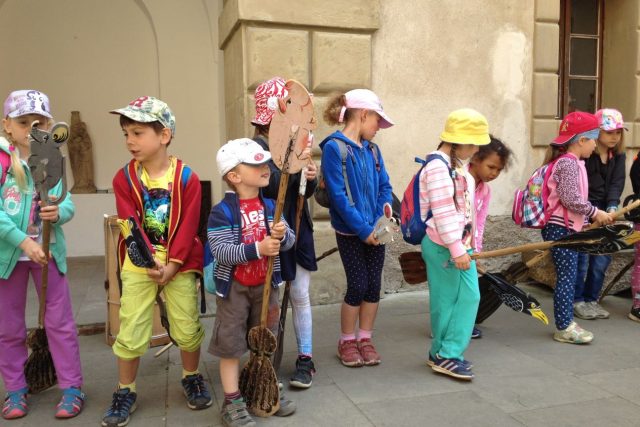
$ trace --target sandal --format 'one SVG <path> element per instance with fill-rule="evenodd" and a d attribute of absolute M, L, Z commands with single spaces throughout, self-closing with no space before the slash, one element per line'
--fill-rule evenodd
<path fill-rule="evenodd" d="M 27 395 L 28 389 L 24 388 L 19 390 L 7 393 L 4 402 L 2 410 L 2 417 L 7 420 L 21 418 L 28 414 Z"/>
<path fill-rule="evenodd" d="M 55 415 L 56 418 L 72 418 L 78 415 L 82 410 L 86 394 L 76 387 L 71 387 L 64 390 L 60 401 L 56 407 L 57 411 Z"/>

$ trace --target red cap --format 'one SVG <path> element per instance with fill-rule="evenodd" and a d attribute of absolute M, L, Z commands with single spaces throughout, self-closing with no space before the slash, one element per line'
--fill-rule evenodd
<path fill-rule="evenodd" d="M 551 145 L 562 146 L 575 136 L 581 133 L 593 130 L 599 129 L 599 122 L 595 115 L 589 113 L 576 111 L 568 114 L 562 121 L 559 130 L 558 136 L 551 143 Z"/>

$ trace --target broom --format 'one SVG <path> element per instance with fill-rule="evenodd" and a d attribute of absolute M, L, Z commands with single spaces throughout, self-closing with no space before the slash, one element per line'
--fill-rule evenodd
<path fill-rule="evenodd" d="M 41 285 L 41 289 L 39 297 L 38 327 L 30 332 L 27 338 L 27 344 L 31 352 L 25 364 L 24 371 L 30 394 L 36 394 L 49 388 L 57 383 L 57 377 L 51 354 L 49 348 L 44 322 L 46 307 L 46 297 L 48 282 L 48 262 L 42 267 Z M 50 220 L 43 220 L 43 239 L 42 248 L 48 259 L 50 238 Z"/>

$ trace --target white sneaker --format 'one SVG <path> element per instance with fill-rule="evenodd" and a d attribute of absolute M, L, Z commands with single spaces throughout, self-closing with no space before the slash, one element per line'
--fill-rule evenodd
<path fill-rule="evenodd" d="M 606 319 L 610 317 L 610 313 L 607 311 L 599 304 L 595 301 L 591 301 L 593 302 L 587 302 L 586 304 L 590 306 L 598 319 Z"/>
<path fill-rule="evenodd" d="M 595 311 L 592 306 L 588 303 L 582 301 L 573 304 L 574 315 L 580 319 L 589 320 L 596 319 L 597 315 Z"/>
<path fill-rule="evenodd" d="M 559 330 L 554 333 L 553 339 L 560 342 L 576 344 L 586 344 L 591 342 L 594 337 L 593 333 L 583 329 L 575 322 L 572 322 L 567 328 L 563 330 Z"/>

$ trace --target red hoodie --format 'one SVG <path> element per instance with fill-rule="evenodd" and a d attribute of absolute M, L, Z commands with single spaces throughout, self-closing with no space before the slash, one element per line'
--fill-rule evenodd
<path fill-rule="evenodd" d="M 203 246 L 197 235 L 199 223 L 201 202 L 201 186 L 197 174 L 181 161 L 177 159 L 171 194 L 171 201 L 167 247 L 167 262 L 174 261 L 182 265 L 178 272 L 194 272 L 201 275 L 203 267 Z M 116 198 L 116 205 L 118 217 L 122 219 L 133 217 L 142 231 L 141 219 L 143 211 L 142 186 L 136 171 L 143 166 L 133 159 L 127 165 L 116 173 L 113 180 L 113 186 Z M 119 260 L 121 267 L 125 254 L 124 240 L 120 237 L 118 243 Z M 145 233 L 142 234 L 149 248 L 154 251 Z"/>

